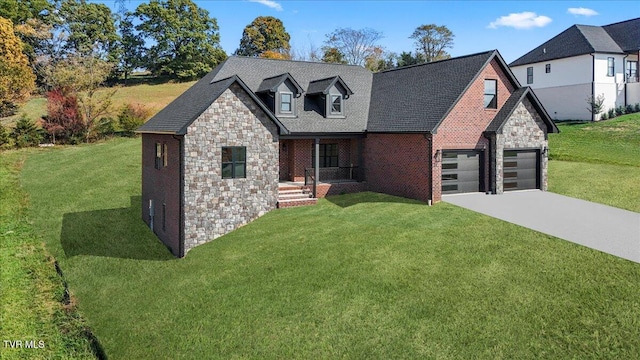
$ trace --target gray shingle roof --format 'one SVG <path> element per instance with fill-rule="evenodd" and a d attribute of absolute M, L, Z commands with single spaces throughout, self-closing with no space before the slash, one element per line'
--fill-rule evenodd
<path fill-rule="evenodd" d="M 603 27 L 605 30 L 625 52 L 633 52 L 640 51 L 640 18 L 637 18 L 629 20 L 607 25 Z"/>
<path fill-rule="evenodd" d="M 522 100 L 526 97 L 528 98 L 536 109 L 547 126 L 547 133 L 558 133 L 559 131 L 555 124 L 539 101 L 530 87 L 521 87 L 512 93 L 508 100 L 505 103 L 498 113 L 487 127 L 485 132 L 490 133 L 501 133 L 504 125 L 512 114 L 515 109 Z"/>
<path fill-rule="evenodd" d="M 295 61 L 240 57 L 230 57 L 216 71 L 212 79 L 217 80 L 238 74 L 251 90 L 257 91 L 264 79 L 280 75 L 288 72 L 303 89 L 308 89 L 311 82 L 318 80 L 339 76 L 349 88 L 353 90 L 353 95 L 344 101 L 345 113 L 345 118 L 325 118 L 315 100 L 305 96 L 296 99 L 296 118 L 280 117 L 282 124 L 292 133 L 362 133 L 366 129 L 373 73 L 359 66 Z"/>
<path fill-rule="evenodd" d="M 435 132 L 439 124 L 448 114 L 451 109 L 481 71 L 493 58 L 497 58 L 502 64 L 507 74 L 512 74 L 496 50 L 436 62 L 412 66 L 376 73 L 373 78 L 372 97 L 369 115 L 368 132 Z M 510 76 L 515 87 L 520 87 L 514 77 Z"/>
<path fill-rule="evenodd" d="M 218 80 L 213 80 L 216 70 L 215 70 L 205 76 L 157 114 L 136 130 L 136 132 L 143 133 L 164 133 L 181 135 L 185 134 L 188 126 L 203 112 L 227 89 L 234 83 L 238 83 L 279 127 L 281 133 L 288 133 L 288 131 L 280 122 L 264 105 L 237 75 Z"/>
<path fill-rule="evenodd" d="M 557 59 L 581 55 L 597 52 L 604 53 L 625 53 L 620 46 L 605 29 L 605 27 L 584 25 L 574 25 L 561 33 L 539 46 L 512 62 L 509 66 L 518 66 Z"/>

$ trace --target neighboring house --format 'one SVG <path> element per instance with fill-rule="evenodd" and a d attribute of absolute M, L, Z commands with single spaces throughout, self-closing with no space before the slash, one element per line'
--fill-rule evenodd
<path fill-rule="evenodd" d="M 511 69 L 520 82 L 532 88 L 550 115 L 555 120 L 600 120 L 600 115 L 592 116 L 587 100 L 591 97 L 604 96 L 604 111 L 613 108 L 640 103 L 640 84 L 638 77 L 638 60 L 640 56 L 640 18 L 603 26 L 574 25 L 545 43 L 539 46 L 510 64 Z"/>
<path fill-rule="evenodd" d="M 181 257 L 190 249 L 232 231 L 275 208 L 315 203 L 317 197 L 368 190 L 437 203 L 444 193 L 471 192 L 501 193 L 513 189 L 547 189 L 547 133 L 558 131 L 530 87 L 521 87 L 498 52 L 490 51 L 467 56 L 373 74 L 360 66 L 233 57 L 229 58 L 138 129 L 142 136 L 142 217 L 174 254 Z"/>

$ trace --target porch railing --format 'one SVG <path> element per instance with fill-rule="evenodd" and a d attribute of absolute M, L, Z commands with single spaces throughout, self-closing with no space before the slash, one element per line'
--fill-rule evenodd
<path fill-rule="evenodd" d="M 341 180 L 358 181 L 364 181 L 364 173 L 362 168 L 358 166 L 350 166 L 346 167 L 335 167 L 319 168 L 320 181 L 337 181 Z M 305 185 L 309 185 L 313 184 L 315 172 L 315 168 L 305 168 Z"/>

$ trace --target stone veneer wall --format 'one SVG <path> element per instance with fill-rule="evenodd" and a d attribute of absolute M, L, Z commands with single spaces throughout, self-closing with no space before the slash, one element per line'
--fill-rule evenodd
<path fill-rule="evenodd" d="M 502 134 L 497 134 L 492 142 L 492 146 L 495 156 L 495 163 L 491 164 L 495 172 L 495 183 L 492 184 L 497 194 L 503 194 L 503 154 L 505 149 L 539 149 L 542 163 L 540 167 L 541 175 L 541 190 L 546 190 L 548 181 L 547 178 L 548 154 L 543 154 L 543 149 L 548 146 L 546 130 L 546 126 L 541 118 L 529 100 L 526 97 L 516 108 L 502 129 Z"/>
<path fill-rule="evenodd" d="M 259 217 L 276 207 L 278 192 L 279 160 L 278 133 L 277 127 L 240 86 L 233 84 L 206 110 L 190 125 L 184 138 L 184 245 L 185 253 L 192 248 L 221 236 Z M 221 154 L 223 146 L 246 146 L 246 178 L 222 179 L 221 168 Z"/>

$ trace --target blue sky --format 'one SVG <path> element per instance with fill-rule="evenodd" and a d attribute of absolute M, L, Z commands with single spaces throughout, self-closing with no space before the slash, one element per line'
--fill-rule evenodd
<path fill-rule="evenodd" d="M 211 16 L 216 18 L 220 27 L 221 45 L 228 54 L 233 53 L 238 46 L 244 27 L 259 16 L 273 16 L 282 20 L 291 37 L 291 44 L 294 51 L 307 53 L 311 46 L 320 48 L 327 34 L 337 28 L 346 27 L 357 29 L 369 27 L 382 32 L 385 37 L 379 42 L 387 50 L 397 52 L 414 50 L 413 40 L 408 38 L 415 28 L 423 24 L 446 25 L 455 34 L 454 45 L 449 51 L 452 56 L 459 56 L 497 48 L 509 63 L 574 24 L 603 25 L 640 17 L 640 7 L 636 1 L 416 1 L 309 1 L 263 0 L 195 1 L 199 6 L 208 10 Z M 133 10 L 142 1 L 127 1 L 128 10 Z M 103 2 L 113 7 L 113 0 Z"/>

